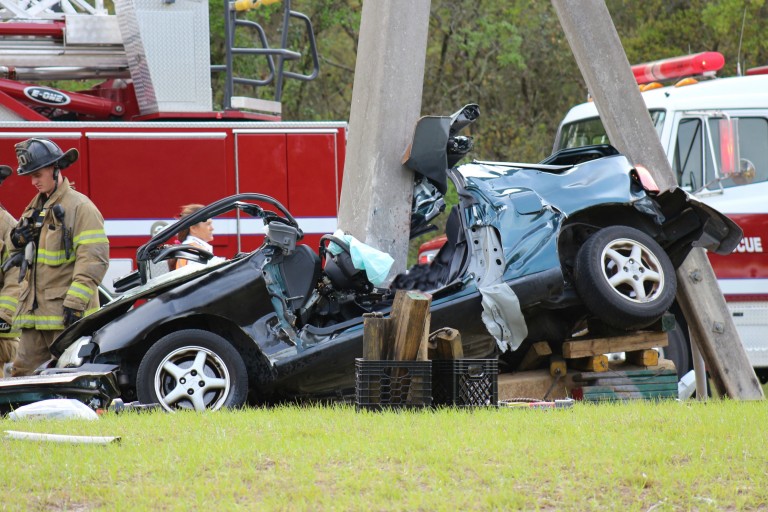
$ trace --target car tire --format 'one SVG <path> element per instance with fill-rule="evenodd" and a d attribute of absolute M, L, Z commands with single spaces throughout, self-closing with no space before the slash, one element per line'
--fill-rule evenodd
<path fill-rule="evenodd" d="M 634 329 L 646 327 L 661 317 L 670 307 L 675 299 L 676 283 L 675 269 L 666 253 L 651 237 L 636 229 L 626 226 L 612 226 L 600 230 L 586 240 L 577 253 L 574 271 L 575 287 L 585 306 L 596 316 L 606 324 L 621 329 Z"/>
<path fill-rule="evenodd" d="M 190 329 L 174 332 L 158 340 L 147 352 L 140 363 L 137 375 L 137 392 L 140 403 L 157 403 L 170 412 L 175 409 L 212 410 L 240 407 L 245 403 L 248 390 L 248 378 L 245 363 L 235 348 L 221 336 L 207 331 Z"/>

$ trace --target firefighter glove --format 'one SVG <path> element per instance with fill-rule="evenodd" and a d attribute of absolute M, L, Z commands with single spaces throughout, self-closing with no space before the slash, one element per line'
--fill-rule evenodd
<path fill-rule="evenodd" d="M 11 231 L 11 241 L 15 247 L 21 249 L 25 247 L 30 241 L 35 241 L 36 233 L 34 228 L 26 222 L 22 222 L 22 223 Z"/>
<path fill-rule="evenodd" d="M 68 327 L 83 317 L 83 311 L 74 309 L 64 306 L 63 309 L 63 323 L 65 327 Z"/>
<path fill-rule="evenodd" d="M 0 321 L 0 334 L 6 334 L 11 332 L 11 324 L 5 321 L 1 320 Z"/>

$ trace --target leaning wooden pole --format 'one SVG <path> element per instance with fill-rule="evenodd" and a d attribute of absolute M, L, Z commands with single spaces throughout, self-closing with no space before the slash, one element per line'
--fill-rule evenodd
<path fill-rule="evenodd" d="M 668 189 L 676 184 L 676 179 L 656 133 L 607 8 L 603 0 L 551 0 L 612 144 L 636 165 L 642 165 L 650 171 L 661 188 Z M 677 272 L 679 284 L 677 298 L 688 322 L 694 342 L 698 344 L 718 392 L 722 395 L 740 399 L 764 399 L 762 389 L 750 364 L 705 252 L 695 248 Z"/>

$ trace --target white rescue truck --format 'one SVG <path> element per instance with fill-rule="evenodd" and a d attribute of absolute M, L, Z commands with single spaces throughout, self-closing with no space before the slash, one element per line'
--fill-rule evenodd
<path fill-rule="evenodd" d="M 641 85 L 642 94 L 661 142 L 680 185 L 737 222 L 744 230 L 744 238 L 734 253 L 726 257 L 710 255 L 711 262 L 751 363 L 762 383 L 768 381 L 768 75 L 751 75 L 695 81 L 688 78 L 672 86 Z M 588 102 L 572 108 L 561 122 L 555 141 L 554 150 L 609 142 L 594 103 Z M 640 84 L 692 74 L 708 74 L 722 67 L 722 55 L 712 52 L 635 66 L 633 70 Z"/>

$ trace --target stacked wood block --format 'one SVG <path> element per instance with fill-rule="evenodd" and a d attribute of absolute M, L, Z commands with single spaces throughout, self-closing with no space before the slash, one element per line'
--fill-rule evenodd
<path fill-rule="evenodd" d="M 678 395 L 678 380 L 676 371 L 672 369 L 660 369 L 656 370 L 642 370 L 580 373 L 574 376 L 574 398 L 590 401 L 630 400 L 641 399 L 676 399 Z"/>
<path fill-rule="evenodd" d="M 568 366 L 583 370 L 598 372 L 608 370 L 608 363 L 606 354 L 616 352 L 626 352 L 628 361 L 643 366 L 653 366 L 658 364 L 658 353 L 652 347 L 663 347 L 668 345 L 667 332 L 636 332 L 629 335 L 599 338 L 575 338 L 564 342 L 562 347 L 563 357 L 568 360 Z"/>
<path fill-rule="evenodd" d="M 377 410 L 383 407 L 415 407 L 431 405 L 431 364 L 428 358 L 428 347 L 431 295 L 413 291 L 397 291 L 390 317 L 385 319 L 382 314 L 369 314 L 364 316 L 363 358 L 356 360 L 356 403 L 358 407 Z"/>

